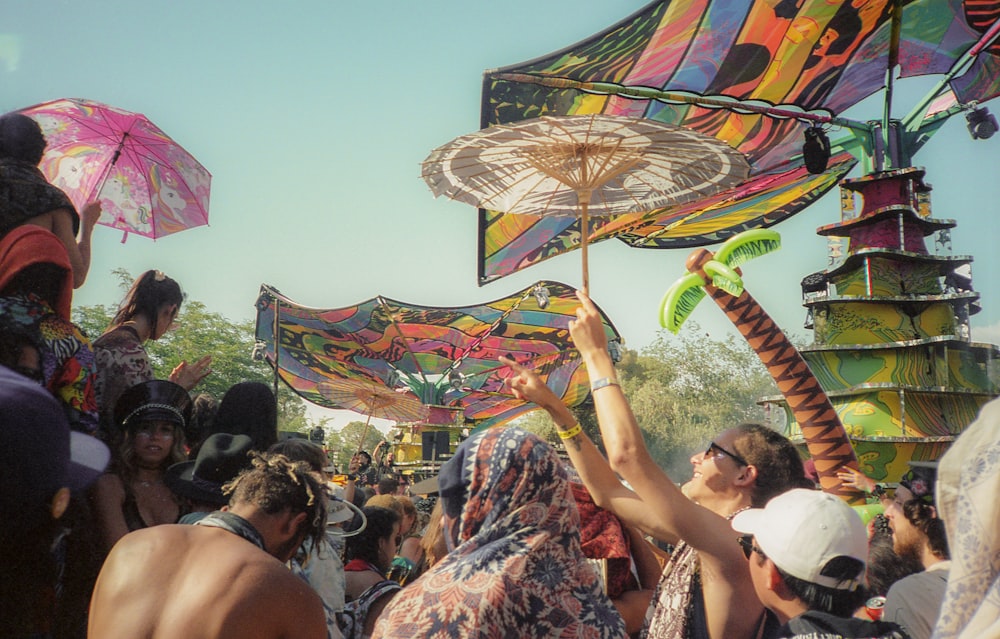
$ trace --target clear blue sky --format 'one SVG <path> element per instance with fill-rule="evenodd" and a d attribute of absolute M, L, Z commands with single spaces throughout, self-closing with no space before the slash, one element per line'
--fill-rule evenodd
<path fill-rule="evenodd" d="M 476 212 L 468 205 L 433 198 L 419 176 L 419 164 L 433 147 L 478 128 L 482 71 L 540 56 L 578 41 L 643 7 L 646 1 L 510 0 L 501 4 L 464 0 L 391 0 L 387 2 L 179 0 L 173 2 L 12 0 L 0 4 L 0 112 L 62 97 L 83 97 L 144 113 L 213 172 L 210 225 L 155 241 L 133 236 L 123 245 L 118 230 L 96 228 L 90 277 L 74 298 L 77 304 L 116 303 L 121 294 L 109 271 L 121 266 L 135 274 L 156 267 L 178 280 L 189 296 L 235 320 L 252 318 L 259 284 L 267 282 L 302 304 L 321 307 L 347 306 L 379 294 L 424 305 L 462 305 L 498 298 L 545 278 L 579 285 L 579 253 L 574 252 L 479 288 L 476 284 Z M 983 341 L 1000 342 L 1000 232 L 1000 137 L 973 142 L 958 115 L 915 158 L 933 186 L 933 216 L 958 219 L 952 238 L 954 254 L 973 254 L 974 285 L 982 295 L 983 312 L 973 318 L 974 336 Z M 591 250 L 591 292 L 634 349 L 652 342 L 658 328 L 657 310 L 662 293 L 681 274 L 688 251 L 634 250 L 617 241 L 606 241 Z M 826 243 L 814 229 L 839 219 L 837 191 L 775 229 L 783 233 L 783 250 L 744 267 L 747 287 L 786 330 L 804 335 L 799 280 L 826 267 Z M 731 329 L 719 310 L 705 301 L 692 316 L 706 330 L 720 335 Z M 910 80 L 899 85 L 896 115 L 903 115 L 924 91 Z M 880 107 L 870 102 L 845 114 L 856 119 L 880 119 Z"/>

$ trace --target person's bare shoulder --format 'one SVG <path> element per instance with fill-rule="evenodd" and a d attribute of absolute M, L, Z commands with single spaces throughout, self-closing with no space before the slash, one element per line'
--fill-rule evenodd
<path fill-rule="evenodd" d="M 91 618 L 92 629 L 104 619 L 100 609 L 114 611 L 117 636 L 146 636 L 152 631 L 162 636 L 182 636 L 191 638 L 284 637 L 321 638 L 326 636 L 325 616 L 320 598 L 305 582 L 291 573 L 286 566 L 254 545 L 222 529 L 198 526 L 162 525 L 131 533 L 122 539 L 109 558 L 95 592 Z M 116 585 L 102 588 L 102 581 L 112 582 Z M 135 613 L 126 615 L 123 609 Z"/>
<path fill-rule="evenodd" d="M 188 530 L 191 526 L 184 526 L 176 524 L 149 527 L 132 532 L 122 537 L 112 550 L 105 563 L 106 567 L 111 562 L 117 562 L 126 565 L 145 565 L 149 563 L 162 566 L 168 559 L 172 559 L 182 552 L 188 542 Z"/>

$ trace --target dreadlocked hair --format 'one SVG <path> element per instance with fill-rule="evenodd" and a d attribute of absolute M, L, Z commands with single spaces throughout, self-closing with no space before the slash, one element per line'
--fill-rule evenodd
<path fill-rule="evenodd" d="M 926 535 L 928 539 L 928 546 L 936 558 L 947 561 L 950 557 L 944 522 L 937 515 L 935 507 L 919 499 L 912 499 L 905 502 L 902 509 L 903 514 L 912 525 Z"/>
<path fill-rule="evenodd" d="M 304 462 L 293 462 L 283 455 L 254 453 L 251 458 L 251 467 L 223 487 L 224 494 L 231 495 L 231 504 L 248 503 L 256 505 L 271 516 L 289 509 L 294 513 L 306 513 L 306 538 L 311 540 L 317 546 L 323 542 L 326 527 L 327 509 L 327 495 L 322 478 Z"/>
<path fill-rule="evenodd" d="M 761 508 L 773 497 L 790 489 L 804 486 L 809 483 L 805 476 L 802 460 L 794 446 L 787 438 L 776 431 L 763 425 L 755 423 L 741 423 L 734 428 L 739 434 L 732 444 L 734 451 L 758 470 L 754 489 L 751 495 L 752 507 Z"/>

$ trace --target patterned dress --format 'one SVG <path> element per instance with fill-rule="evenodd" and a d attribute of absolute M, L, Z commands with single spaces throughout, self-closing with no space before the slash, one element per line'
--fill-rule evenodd
<path fill-rule="evenodd" d="M 97 430 L 97 407 L 94 387 L 96 371 L 93 352 L 88 338 L 70 320 L 72 296 L 72 269 L 64 246 L 54 234 L 41 227 L 29 224 L 14 228 L 0 238 L 0 289 L 6 293 L 0 300 L 0 322 L 12 330 L 19 329 L 38 349 L 45 387 L 61 402 L 73 429 L 90 434 Z M 63 273 L 55 291 L 44 292 L 45 300 L 37 294 L 42 292 L 19 280 L 32 269 L 42 266 L 55 266 Z"/>
<path fill-rule="evenodd" d="M 89 434 L 96 434 L 98 425 L 98 412 L 94 389 L 96 374 L 94 355 L 89 340 L 77 326 L 59 316 L 51 307 L 40 298 L 32 294 L 0 298 L 0 323 L 22 327 L 38 344 L 45 386 L 64 407 L 72 429 Z"/>
<path fill-rule="evenodd" d="M 562 464 L 552 449 L 541 438 L 516 428 L 494 428 L 477 434 L 463 442 L 453 458 L 442 467 L 439 480 L 449 554 L 392 599 L 378 620 L 372 637 L 390 638 L 513 637 L 610 639 L 625 637 L 624 622 L 604 592 L 592 567 L 586 562 L 580 546 L 579 516 Z"/>
<path fill-rule="evenodd" d="M 115 434 L 114 418 L 113 414 L 115 403 L 125 390 L 140 383 L 154 379 L 153 372 L 146 352 L 137 332 L 129 326 L 117 326 L 100 337 L 93 344 L 97 369 L 97 377 L 95 387 L 97 403 L 100 413 L 101 430 L 107 438 Z"/>

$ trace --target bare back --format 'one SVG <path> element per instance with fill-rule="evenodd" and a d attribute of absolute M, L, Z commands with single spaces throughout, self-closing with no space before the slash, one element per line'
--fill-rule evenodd
<path fill-rule="evenodd" d="M 143 638 L 169 637 L 234 639 L 250 637 L 271 638 L 326 638 L 325 616 L 320 598 L 305 582 L 295 576 L 280 562 L 248 541 L 220 528 L 177 525 L 162 525 L 128 534 L 116 544 L 103 567 L 95 588 L 90 610 L 88 637 Z"/>

